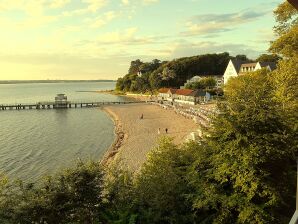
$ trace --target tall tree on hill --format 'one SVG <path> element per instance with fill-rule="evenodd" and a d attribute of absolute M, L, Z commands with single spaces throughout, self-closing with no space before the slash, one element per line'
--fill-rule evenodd
<path fill-rule="evenodd" d="M 134 61 L 131 61 L 131 64 L 129 69 L 128 74 L 137 74 L 140 70 L 140 66 L 144 63 L 139 59 L 138 59 Z"/>
<path fill-rule="evenodd" d="M 176 76 L 176 74 L 174 70 L 172 69 L 167 68 L 169 67 L 165 67 L 162 72 L 161 75 L 162 80 L 166 81 L 168 83 L 168 87 L 170 82 L 169 81 L 174 79 Z"/>

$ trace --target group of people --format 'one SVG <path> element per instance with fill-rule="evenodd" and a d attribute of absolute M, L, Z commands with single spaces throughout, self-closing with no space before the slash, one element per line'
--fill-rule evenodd
<path fill-rule="evenodd" d="M 158 135 L 162 134 L 161 133 L 161 129 L 159 127 L 158 129 Z M 142 114 L 141 113 L 140 119 L 144 119 L 144 115 Z M 168 134 L 168 128 L 165 128 L 165 133 Z"/>

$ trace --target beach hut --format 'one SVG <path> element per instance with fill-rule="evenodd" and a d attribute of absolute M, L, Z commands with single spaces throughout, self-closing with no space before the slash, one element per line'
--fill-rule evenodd
<path fill-rule="evenodd" d="M 57 96 L 55 98 L 55 103 L 54 107 L 57 108 L 67 108 L 68 103 L 67 98 L 68 97 L 64 94 L 57 94 Z"/>

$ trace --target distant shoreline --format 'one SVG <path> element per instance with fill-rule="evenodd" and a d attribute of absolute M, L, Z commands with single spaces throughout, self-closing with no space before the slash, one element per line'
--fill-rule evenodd
<path fill-rule="evenodd" d="M 70 83 L 87 82 L 117 82 L 114 80 L 0 80 L 0 84 L 27 84 L 50 83 Z"/>

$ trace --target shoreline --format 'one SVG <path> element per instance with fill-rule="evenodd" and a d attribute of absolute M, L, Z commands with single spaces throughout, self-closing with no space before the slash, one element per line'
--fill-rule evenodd
<path fill-rule="evenodd" d="M 165 110 L 155 105 L 144 103 L 141 104 L 117 105 L 109 105 L 101 107 L 101 110 L 105 112 L 113 121 L 114 127 L 115 140 L 114 141 L 104 154 L 100 162 L 102 165 L 107 165 L 119 158 L 121 163 L 130 168 L 134 171 L 138 170 L 147 158 L 147 153 L 158 144 L 159 139 L 163 136 L 168 136 L 172 138 L 175 144 L 178 144 L 184 142 L 191 132 L 196 132 L 200 127 L 192 121 L 194 120 L 189 119 L 177 114 L 171 110 Z M 140 119 L 140 114 L 144 114 L 144 119 Z M 164 132 L 166 127 L 169 131 L 168 133 Z M 157 133 L 160 128 L 161 133 Z"/>
<path fill-rule="evenodd" d="M 105 112 L 110 119 L 112 119 L 112 120 L 114 124 L 114 130 L 115 138 L 113 142 L 104 154 L 104 155 L 100 162 L 101 164 L 106 165 L 112 160 L 113 160 L 116 155 L 118 154 L 119 150 L 121 147 L 125 138 L 125 134 L 122 128 L 121 121 L 120 121 L 118 116 L 115 113 L 104 106 L 100 109 Z"/>

